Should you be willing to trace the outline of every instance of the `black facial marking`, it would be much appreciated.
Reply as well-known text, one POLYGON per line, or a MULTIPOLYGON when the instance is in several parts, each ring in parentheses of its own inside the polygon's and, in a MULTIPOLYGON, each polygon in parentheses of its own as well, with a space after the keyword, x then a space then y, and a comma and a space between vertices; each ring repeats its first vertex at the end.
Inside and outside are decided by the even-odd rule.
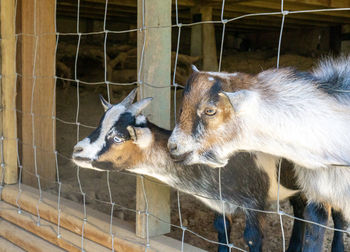
POLYGON ((147 127, 147 123, 146 121, 138 124, 136 124, 136 119, 134 115, 133 116, 130 112, 126 112, 122 114, 121 114, 118 121, 116 122, 115 122, 114 126, 113 126, 116 132, 118 132, 118 136, 122 137, 124 140, 128 140, 130 139, 130 135, 127 129, 127 126, 142 127, 147 127))
POLYGON ((127 129, 127 126, 135 126, 136 122, 134 114, 133 116, 130 112, 126 112, 122 114, 121 114, 118 121, 116 122, 115 122, 114 126, 113 126, 116 132, 118 132, 118 135, 124 139, 124 140, 128 140, 130 139, 130 135, 127 129))
POLYGON ((113 140, 114 139, 107 139, 106 137, 105 141, 106 143, 103 147, 97 154, 98 157, 108 151, 108 150, 113 143, 112 144, 113 140))
POLYGON ((104 114, 101 119, 98 126, 87 138, 90 139, 90 143, 94 143, 99 137, 100 136, 102 123, 105 117, 105 114, 104 114))
POLYGON ((186 83, 185 88, 184 86, 183 96, 189 93, 191 89, 191 87, 193 83, 197 76, 197 73, 192 73, 186 83))
POLYGON ((212 87, 210 88, 209 93, 209 97, 210 101, 214 102, 214 103, 218 101, 219 99, 219 95, 218 95, 221 90, 222 92, 222 84, 220 80, 216 78, 215 77, 215 81, 212 87))
MULTIPOLYGON (((122 140, 126 141, 131 139, 131 137, 128 130, 127 131, 127 126, 142 127, 147 127, 147 122, 136 124, 136 120, 134 114, 133 116, 130 112, 126 112, 122 114, 121 114, 118 121, 115 122, 113 126, 114 131, 117 132, 117 137, 121 138, 122 140)), ((109 149, 114 143, 113 137, 107 136, 105 138, 105 144, 101 150, 99 151, 97 155, 100 156, 109 150, 109 149)))
POLYGON ((192 130, 192 134, 194 137, 198 137, 199 135, 198 127, 202 122, 200 117, 196 114, 194 119, 193 121, 192 128, 191 132, 192 130))

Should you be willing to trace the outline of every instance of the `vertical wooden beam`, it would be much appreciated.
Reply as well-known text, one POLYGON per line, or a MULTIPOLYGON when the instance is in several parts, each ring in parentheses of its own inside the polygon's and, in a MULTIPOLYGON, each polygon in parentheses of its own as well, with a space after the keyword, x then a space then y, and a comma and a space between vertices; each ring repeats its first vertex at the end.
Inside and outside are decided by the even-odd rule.
MULTIPOLYGON (((18 175, 17 160, 17 146, 16 141, 17 135, 16 128, 15 98, 16 94, 15 91, 16 83, 15 48, 16 44, 15 31, 15 0, 1 0, 1 48, 2 62, 1 69, 2 75, 1 98, 3 111, 2 109, 1 125, 2 135, 4 137, 3 146, 4 176, 4 182, 8 184, 12 184, 17 182, 18 175)), ((2 170, 0 170, 1 178, 2 176, 2 170)))
POLYGON ((342 25, 341 32, 341 48, 340 50, 341 54, 347 55, 350 54, 350 25, 342 25))
MULTIPOLYGON (((191 26, 191 46, 190 50, 191 56, 197 56, 202 57, 202 25, 193 25, 195 26, 191 26)), ((193 22, 198 22, 202 21, 202 18, 198 7, 194 7, 191 9, 192 21, 193 22)))
MULTIPOLYGON (((208 24, 203 24, 202 39, 203 45, 202 43, 203 57, 203 70, 208 71, 218 71, 218 62, 216 46, 215 31, 215 29, 214 24, 210 23, 208 24)), ((209 6, 204 6, 200 8, 200 11, 202 15, 202 21, 212 21, 213 19, 213 8, 209 6)))
MULTIPOLYGON (((149 120, 163 128, 170 129, 170 91, 171 59, 171 0, 146 0, 145 3, 145 27, 169 26, 165 28, 148 29, 143 32, 138 31, 138 69, 142 68, 141 82, 151 84, 157 87, 151 87, 144 84, 140 85, 141 93, 143 97, 152 97, 154 98, 151 104, 144 113, 147 115, 149 120), (146 40, 142 66, 141 63, 141 54, 143 46, 144 36, 146 40)), ((144 179, 144 186, 147 198, 149 212, 167 222, 170 223, 170 188, 159 184, 151 182, 147 179, 144 179)), ((150 216, 148 225, 149 235, 154 236, 170 232, 170 225, 150 216)), ((144 198, 142 180, 138 177, 137 182, 136 208, 141 211, 146 209, 146 202, 144 198)), ((138 214, 136 218, 136 234, 141 237, 146 237, 146 216, 143 214, 138 214)), ((142 0, 138 0, 138 27, 142 28, 142 0)))
POLYGON ((333 26, 331 27, 330 28, 330 49, 332 53, 332 54, 336 56, 340 54, 341 50, 341 26, 333 26))
POLYGON ((42 179, 41 184, 44 188, 50 180, 50 182, 55 181, 55 162, 53 149, 55 145, 55 136, 53 136, 53 127, 54 121, 51 116, 54 108, 55 112, 54 96, 53 95, 55 68, 54 56, 55 52, 55 40, 56 40, 54 23, 55 13, 55 0, 36 0, 36 7, 33 0, 22 1, 22 9, 21 13, 22 23, 22 32, 25 34, 33 34, 34 36, 23 35, 22 44, 22 87, 21 91, 22 99, 22 120, 23 158, 22 162, 24 170, 29 171, 23 173, 23 182, 33 186, 37 186, 37 178, 32 174, 35 174, 35 149, 32 145, 36 145, 36 157, 37 171, 42 179))

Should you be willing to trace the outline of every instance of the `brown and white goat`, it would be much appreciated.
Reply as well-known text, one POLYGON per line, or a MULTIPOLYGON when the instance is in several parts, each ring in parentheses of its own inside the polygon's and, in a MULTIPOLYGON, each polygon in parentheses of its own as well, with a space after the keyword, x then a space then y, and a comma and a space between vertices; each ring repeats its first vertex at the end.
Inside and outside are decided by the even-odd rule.
MULTIPOLYGON (((120 104, 112 105, 101 99, 106 111, 100 122, 99 126, 87 137, 74 146, 73 161, 81 167, 99 170, 125 170, 154 177, 181 191, 192 195, 217 212, 222 213, 222 204, 220 200, 219 181, 219 171, 204 165, 198 165, 185 167, 181 164, 174 162, 167 151, 167 141, 171 132, 160 128, 148 122, 140 112, 152 100, 147 98, 131 105, 135 95, 135 90, 120 104)), ((224 200, 224 212, 228 214, 233 213, 239 205, 246 213, 246 226, 244 237, 251 251, 261 251, 262 246, 261 213, 246 209, 256 209, 261 210, 265 209, 268 200, 277 200, 277 189, 276 168, 280 159, 261 153, 252 154, 246 153, 239 153, 230 159, 226 167, 221 170, 222 199, 224 200)), ((304 205, 297 196, 292 197, 297 191, 293 182, 292 166, 284 162, 282 168, 283 173, 280 194, 281 200, 291 197, 296 216, 301 219, 304 205)), ((302 245, 303 223, 296 221, 290 246, 288 251, 301 251, 302 245)))
POLYGON ((189 79, 184 91, 184 97, 182 107, 182 112, 169 140, 169 148, 174 156, 182 159, 186 164, 203 163, 216 167, 222 167, 227 161, 232 153, 239 151, 259 151, 286 158, 301 166, 311 169, 320 169, 330 167, 334 165, 350 166, 350 57, 342 57, 336 60, 328 59, 323 61, 311 72, 299 72, 292 68, 270 69, 255 75, 240 73, 228 73, 200 72, 196 69, 189 79))
MULTIPOLYGON (((184 91, 183 101, 178 121, 168 142, 168 148, 174 159, 187 165, 200 164, 206 164, 212 167, 221 167, 226 165, 230 157, 238 151, 262 152, 284 157, 298 164, 295 168, 297 181, 299 186, 313 204, 310 204, 311 211, 315 211, 318 203, 323 202, 343 212, 346 218, 350 220, 350 167, 333 166, 333 164, 345 165, 350 164, 350 57, 342 57, 336 60, 328 59, 323 61, 311 72, 299 72, 291 68, 271 69, 258 74, 201 72, 196 69, 190 77, 184 91)), ((321 213, 315 214, 306 214, 310 219, 326 224, 328 213, 321 213)))

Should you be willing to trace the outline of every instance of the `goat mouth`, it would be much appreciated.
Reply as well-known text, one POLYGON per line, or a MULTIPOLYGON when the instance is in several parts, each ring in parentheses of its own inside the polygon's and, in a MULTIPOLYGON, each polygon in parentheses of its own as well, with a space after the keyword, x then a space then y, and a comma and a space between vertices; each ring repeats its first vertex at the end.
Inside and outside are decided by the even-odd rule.
POLYGON ((74 164, 82 168, 93 169, 92 164, 91 166, 92 161, 91 159, 82 157, 79 157, 75 156, 77 157, 72 157, 72 160, 74 164))
POLYGON ((80 157, 79 156, 75 157, 74 156, 72 157, 73 161, 77 161, 90 162, 91 164, 92 160, 90 158, 80 157))
POLYGON ((82 168, 84 168, 99 171, 121 170, 123 169, 121 169, 115 168, 111 162, 99 162, 95 160, 83 157, 73 157, 72 160, 75 164, 82 168))
POLYGON ((191 151, 178 155, 170 154, 170 155, 172 159, 175 163, 185 163, 185 162, 192 153, 192 151, 191 151))

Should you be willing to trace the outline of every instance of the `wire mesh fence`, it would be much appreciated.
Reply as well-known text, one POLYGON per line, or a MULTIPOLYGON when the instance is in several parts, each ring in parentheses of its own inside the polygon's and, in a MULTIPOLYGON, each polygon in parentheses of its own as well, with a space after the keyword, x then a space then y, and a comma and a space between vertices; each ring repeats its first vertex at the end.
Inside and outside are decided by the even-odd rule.
MULTIPOLYGON (((36 181, 39 194, 36 206, 37 212, 36 225, 41 226, 40 206, 43 200, 42 193, 42 184, 55 184, 57 194, 57 237, 61 238, 61 225, 60 221, 62 189, 64 186, 60 174, 59 160, 71 161, 70 156, 57 150, 56 143, 56 127, 58 123, 69 126, 74 126, 76 130, 76 143, 84 137, 81 133, 82 129, 87 130, 93 129, 97 126, 83 123, 80 117, 81 105, 80 98, 82 85, 105 85, 108 101, 112 101, 111 86, 127 86, 138 85, 140 93, 140 99, 144 97, 142 85, 153 88, 155 93, 160 88, 173 88, 173 115, 176 122, 177 92, 184 86, 176 82, 176 76, 179 56, 181 48, 182 32, 183 28, 207 24, 222 25, 219 55, 218 69, 213 70, 220 72, 222 68, 225 35, 227 31, 226 26, 238 20, 259 16, 281 16, 281 22, 279 35, 276 67, 279 68, 283 32, 285 23, 289 16, 304 13, 329 12, 350 11, 350 8, 332 8, 305 10, 297 10, 289 11, 284 8, 284 1, 280 1, 280 11, 246 14, 235 17, 225 16, 225 0, 221 4, 220 20, 215 20, 186 23, 180 23, 178 1, 175 0, 175 22, 169 26, 146 26, 145 17, 146 0, 140 1, 141 22, 139 28, 123 30, 108 30, 108 15, 109 1, 105 1, 103 24, 102 30, 90 32, 81 32, 81 0, 76 1, 76 32, 58 32, 55 16, 55 33, 41 33, 37 31, 37 4, 38 0, 33 0, 34 12, 33 33, 16 32, 15 37, 16 48, 18 48, 18 41, 24 37, 31 37, 34 42, 34 49, 32 74, 28 76, 18 71, 11 76, 1 75, 2 79, 15 77, 13 88, 16 94, 19 80, 27 78, 32 80, 30 107, 25 111, 18 108, 16 96, 13 96, 12 107, 2 107, 3 111, 10 111, 17 116, 31 116, 32 142, 25 142, 20 137, 13 139, 5 135, 1 135, 1 152, 2 184, 1 189, 6 186, 4 182, 5 169, 9 168, 9 164, 5 164, 3 141, 15 141, 17 146, 17 166, 19 170, 18 181, 18 193, 16 202, 18 209, 18 214, 22 214, 20 201, 22 190, 22 180, 23 174, 33 177, 36 181), (164 85, 157 83, 147 83, 143 78, 146 67, 144 63, 144 55, 147 50, 146 43, 149 31, 166 28, 177 30, 177 35, 173 71, 171 83, 164 85), (143 40, 140 44, 140 58, 136 81, 121 83, 111 81, 108 65, 108 37, 114 34, 128 34, 130 33, 142 33, 143 40), (54 76, 37 73, 39 39, 44 36, 55 35, 55 62, 61 40, 65 37, 76 37, 77 40, 74 61, 72 68, 73 78, 65 77, 56 75, 56 64, 53 65, 54 76), (103 52, 101 61, 103 65, 103 79, 91 82, 79 79, 79 59, 82 39, 92 37, 96 35, 103 35, 103 52), (74 120, 67 120, 56 116, 56 88, 58 81, 64 81, 75 85, 76 91, 76 112, 74 120), (51 114, 42 114, 34 109, 36 86, 38 79, 54 79, 52 104, 47 104, 53 108, 51 114), (52 121, 52 146, 38 146, 36 142, 37 135, 41 133, 37 131, 37 118, 45 118, 52 121), (54 159, 56 181, 45 181, 48 179, 41 176, 38 168, 37 157, 39 152, 45 155, 52 155, 54 159), (21 151, 22 145, 32 149, 34 164, 33 170, 23 165, 21 159, 21 151)), ((141 177, 142 190, 146 206, 142 211, 119 204, 115 199, 118 195, 112 195, 110 176, 117 171, 106 171, 106 184, 109 200, 89 199, 82 185, 81 170, 77 165, 76 170, 76 179, 81 197, 83 216, 81 230, 81 251, 85 249, 85 239, 84 230, 89 218, 86 208, 87 200, 94 200, 110 208, 110 223, 109 232, 112 242, 112 251, 114 251, 114 238, 119 235, 113 231, 113 212, 118 208, 146 217, 146 237, 144 243, 145 252, 151 248, 148 223, 149 218, 154 218, 162 222, 167 222, 149 211, 147 191, 144 186, 144 182, 148 177, 118 171, 129 176, 137 176, 141 177)), ((229 250, 246 251, 245 247, 241 248, 232 243, 223 244, 203 236, 189 229, 183 222, 179 190, 177 196, 177 203, 179 219, 179 224, 168 223, 172 228, 181 230, 182 236, 182 241, 181 251, 183 251, 186 233, 190 233, 210 243, 227 246, 229 250)), ((286 240, 282 217, 305 221, 281 210, 278 198, 276 210, 272 211, 261 209, 248 209, 242 206, 236 206, 246 211, 255 211, 278 216, 280 221, 282 250, 286 251, 286 240)), ((219 185, 219 191, 223 216, 225 216, 225 209, 224 204, 233 202, 226 202, 222 199, 221 182, 221 169, 218 169, 219 185)), ((336 229, 313 222, 306 221, 334 231, 346 232, 348 231, 336 229)), ((14 39, 6 34, 2 34, 1 40, 14 39)), ((281 168, 279 166, 278 177, 278 183, 280 180, 281 168)), ((225 234, 228 239, 228 233, 225 225, 225 234)), ((16 13, 13 18, 16 26, 16 13)), ((15 10, 18 11, 17 0, 15 10)), ((199 197, 206 197, 202 195, 195 195, 199 197)), ((55 14, 57 5, 55 1, 55 14)), ((15 57, 20 52, 16 51, 15 57)), ((277 196, 279 197, 279 186, 277 196)))

